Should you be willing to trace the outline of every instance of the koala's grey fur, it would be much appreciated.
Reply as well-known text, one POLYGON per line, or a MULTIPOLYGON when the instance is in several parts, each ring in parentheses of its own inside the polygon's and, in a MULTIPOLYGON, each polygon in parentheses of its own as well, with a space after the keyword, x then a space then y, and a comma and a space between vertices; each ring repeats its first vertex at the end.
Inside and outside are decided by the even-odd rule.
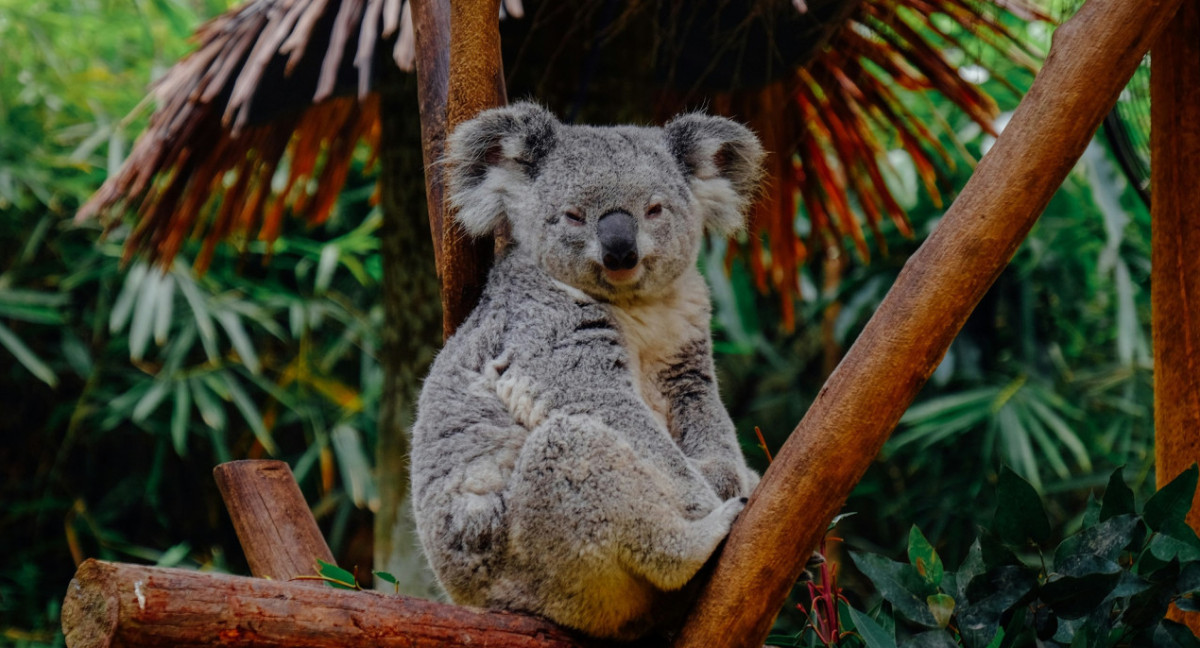
POLYGON ((652 631, 674 593, 688 583, 723 539, 759 478, 745 465, 732 424, 719 399, 711 354, 709 293, 696 267, 704 229, 723 235, 738 230, 759 182, 762 149, 749 129, 723 118, 685 114, 662 128, 567 126, 535 104, 520 104, 487 112, 457 128, 447 141, 447 186, 461 223, 473 235, 484 235, 507 220, 513 243, 493 269, 479 305, 438 356, 420 396, 412 450, 412 489, 419 535, 440 582, 455 602, 535 613, 594 636, 627 639, 652 631), (600 217, 618 209, 636 234, 636 268, 607 270, 596 227, 600 217))

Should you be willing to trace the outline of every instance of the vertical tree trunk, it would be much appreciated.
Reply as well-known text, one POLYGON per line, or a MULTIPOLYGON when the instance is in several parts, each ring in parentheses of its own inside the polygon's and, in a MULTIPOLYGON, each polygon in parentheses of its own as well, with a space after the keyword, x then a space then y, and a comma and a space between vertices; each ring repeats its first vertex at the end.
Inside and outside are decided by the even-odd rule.
POLYGON ((374 553, 375 568, 393 574, 399 580, 401 594, 433 599, 439 590, 418 543, 409 492, 408 451, 416 395, 441 339, 442 328, 439 289, 434 263, 434 245, 425 211, 422 157, 417 154, 421 136, 417 115, 416 81, 400 72, 389 59, 381 63, 379 85, 382 134, 380 152, 380 192, 383 221, 380 238, 383 267, 383 301, 386 324, 382 333, 381 363, 384 374, 376 456, 381 505, 375 516, 374 553))
MULTIPOLYGON (((446 116, 446 133, 450 133, 459 124, 470 119, 480 112, 506 103, 505 83, 498 25, 500 0, 451 1, 450 14, 449 71, 446 116)), ((493 241, 486 239, 471 239, 456 222, 448 206, 443 206, 441 278, 442 282, 443 335, 448 338, 470 313, 480 297, 492 259, 493 241)))
MULTIPOLYGON (((1155 389, 1156 479, 1161 488, 1200 457, 1200 250, 1200 109, 1200 2, 1187 0, 1152 50, 1151 98, 1152 288, 1155 389)), ((1200 530, 1200 498, 1196 498, 1187 519, 1192 528, 1200 530)), ((1193 632, 1200 631, 1200 615, 1188 613, 1186 621, 1193 632)))
POLYGON ((708 646, 714 637, 729 638, 728 647, 761 646, 781 605, 828 524, 877 453, 897 421, 936 367, 972 310, 1007 263, 1082 152, 1153 41, 1177 10, 1181 0, 1089 0, 1075 17, 1056 32, 1048 60, 1010 122, 939 225, 903 269, 894 286, 776 458, 735 525, 713 573, 674 645, 678 648, 708 646))

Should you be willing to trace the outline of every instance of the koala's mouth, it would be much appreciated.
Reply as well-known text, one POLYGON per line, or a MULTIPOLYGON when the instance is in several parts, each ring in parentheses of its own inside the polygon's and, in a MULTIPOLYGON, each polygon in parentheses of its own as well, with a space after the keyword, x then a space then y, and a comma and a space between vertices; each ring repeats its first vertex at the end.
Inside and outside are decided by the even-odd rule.
POLYGON ((602 271, 605 279, 608 283, 616 287, 621 287, 633 284, 640 280, 643 273, 643 265, 640 264, 632 268, 626 269, 612 270, 604 267, 602 271))

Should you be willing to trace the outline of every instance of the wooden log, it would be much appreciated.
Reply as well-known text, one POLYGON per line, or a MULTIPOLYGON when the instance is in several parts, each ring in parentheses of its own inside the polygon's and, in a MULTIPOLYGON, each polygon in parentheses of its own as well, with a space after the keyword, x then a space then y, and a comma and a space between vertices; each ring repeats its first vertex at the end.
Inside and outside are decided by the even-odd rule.
POLYGON ((715 570, 675 643, 678 648, 710 646, 714 637, 727 637, 726 646, 761 646, 776 614, 828 524, 879 451, 893 427, 938 364, 972 310, 1009 261, 1051 197, 1076 162, 1152 42, 1179 7, 1181 0, 1089 0, 1074 18, 1057 30, 1048 60, 1010 122, 934 232, 908 262, 882 304, 773 462, 733 529, 715 570))
POLYGON ((521 648, 579 648, 588 644, 548 622, 517 614, 465 608, 408 597, 371 592, 308 587, 299 583, 89 560, 81 564, 68 588, 61 615, 69 648, 181 648, 221 646, 256 648, 387 648, 474 645, 521 648))
POLYGON ((255 576, 284 581, 303 575, 316 575, 316 559, 332 563, 334 559, 288 465, 282 461, 266 460, 245 460, 223 463, 214 468, 214 476, 231 518, 251 571, 255 576))
MULTIPOLYGON (((1160 488, 1200 458, 1200 253, 1200 218, 1195 206, 1200 205, 1200 38, 1200 2, 1185 2, 1175 18, 1152 48, 1151 64, 1152 277, 1151 284, 1153 319, 1156 481, 1160 488)), ((1200 631, 1200 614, 1172 610, 1172 618, 1185 622, 1194 633, 1200 631)), ((1200 531, 1200 498, 1195 499, 1187 517, 1189 525, 1200 531)))

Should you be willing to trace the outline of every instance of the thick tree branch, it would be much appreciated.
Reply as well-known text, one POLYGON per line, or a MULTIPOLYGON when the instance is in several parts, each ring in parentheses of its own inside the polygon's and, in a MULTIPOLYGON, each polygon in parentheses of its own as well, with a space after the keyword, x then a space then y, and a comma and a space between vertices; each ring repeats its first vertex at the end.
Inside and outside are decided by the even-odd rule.
POLYGON ((715 570, 675 645, 680 648, 712 645, 713 637, 728 637, 727 646, 760 646, 808 555, 901 416, 936 367, 973 308, 1002 271, 1091 138, 1154 39, 1180 6, 1180 0, 1090 0, 1072 20, 1058 29, 1046 64, 998 142, 984 159, 939 226, 906 265, 887 297, 782 449, 735 526, 715 570))
POLYGON ((299 576, 316 574, 316 559, 332 563, 334 559, 287 463, 270 460, 245 460, 223 463, 214 468, 213 473, 252 573, 257 577, 288 580, 299 576))
POLYGON ((62 613, 67 645, 73 648, 120 646, 124 648, 181 648, 221 646, 264 648, 373 648, 462 645, 533 648, 577 648, 587 645, 550 623, 522 615, 471 609, 396 595, 310 587, 300 583, 88 560, 80 566, 69 586, 62 613))
MULTIPOLYGON (((1200 253, 1200 221, 1195 210, 1200 201, 1200 38, 1200 2, 1185 2, 1176 17, 1153 47, 1151 61, 1152 276, 1151 281, 1153 317, 1156 477, 1159 486, 1165 485, 1194 462, 1200 461, 1200 253)), ((1200 614, 1172 611, 1172 618, 1185 621, 1194 633, 1200 631, 1200 614)), ((1200 529, 1200 501, 1195 501, 1187 519, 1192 528, 1200 529)))

